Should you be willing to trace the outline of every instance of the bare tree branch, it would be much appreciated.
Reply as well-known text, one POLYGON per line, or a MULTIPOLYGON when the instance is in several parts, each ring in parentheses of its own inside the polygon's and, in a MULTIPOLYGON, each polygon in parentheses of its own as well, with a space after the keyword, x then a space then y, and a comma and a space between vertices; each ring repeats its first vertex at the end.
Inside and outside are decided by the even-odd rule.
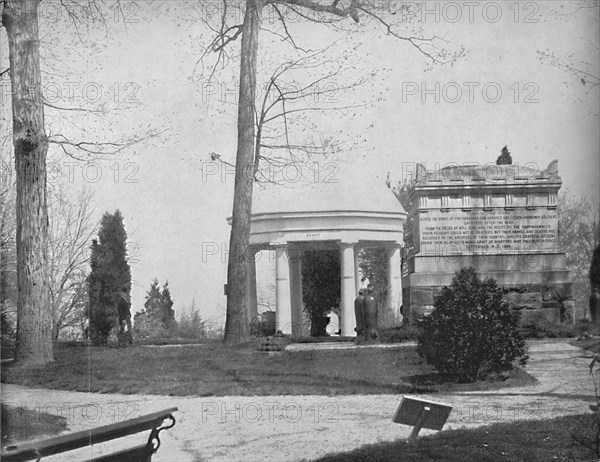
POLYGON ((108 112, 104 110, 95 109, 91 109, 79 107, 73 107, 71 108, 58 106, 50 103, 44 98, 43 102, 44 106, 61 111, 81 112, 85 112, 93 114, 105 114, 108 112))
POLYGON ((285 33, 284 40, 289 40, 289 41, 296 50, 300 50, 306 53, 309 51, 300 47, 299 47, 293 38, 288 29, 287 26, 285 19, 283 15, 277 6, 278 5, 273 5, 274 10, 275 10, 282 25, 285 33))
POLYGON ((561 69, 566 72, 573 74, 579 80, 582 85, 589 86, 589 89, 596 87, 600 84, 600 77, 588 71, 585 71, 574 64, 558 57, 555 53, 548 50, 544 51, 537 50, 538 57, 542 62, 547 61, 552 66, 561 69))
POLYGON ((282 4, 291 7, 300 7, 319 13, 325 13, 342 18, 346 18, 348 17, 352 18, 354 22, 359 23, 359 18, 360 2, 357 0, 351 0, 347 8, 337 6, 341 3, 337 0, 335 0, 330 4, 324 4, 309 0, 267 0, 267 3, 274 4, 282 4))
POLYGON ((48 137, 48 143, 58 145, 66 155, 75 159, 83 161, 89 160, 75 153, 79 153, 85 156, 113 156, 133 146, 161 136, 166 130, 160 131, 153 131, 139 137, 134 137, 112 142, 88 141, 73 141, 61 134, 52 135, 48 137))
POLYGON ((86 281, 85 276, 89 259, 89 245, 97 230, 98 220, 94 220, 95 210, 93 203, 93 194, 88 190, 83 190, 78 196, 77 202, 73 202, 62 187, 51 189, 49 196, 49 260, 50 300, 53 322, 53 339, 57 338, 61 329, 70 325, 78 325, 84 313, 75 309, 81 303, 85 290, 86 281))

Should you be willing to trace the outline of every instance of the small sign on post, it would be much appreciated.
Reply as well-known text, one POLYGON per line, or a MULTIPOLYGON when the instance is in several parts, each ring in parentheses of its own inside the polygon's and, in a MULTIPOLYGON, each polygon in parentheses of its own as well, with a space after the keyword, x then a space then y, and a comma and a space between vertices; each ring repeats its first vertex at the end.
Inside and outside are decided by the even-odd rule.
POLYGON ((416 439, 421 428, 436 430, 441 431, 453 407, 444 404, 403 396, 401 401, 393 417, 393 422, 413 426, 413 430, 407 440, 412 441, 416 439))

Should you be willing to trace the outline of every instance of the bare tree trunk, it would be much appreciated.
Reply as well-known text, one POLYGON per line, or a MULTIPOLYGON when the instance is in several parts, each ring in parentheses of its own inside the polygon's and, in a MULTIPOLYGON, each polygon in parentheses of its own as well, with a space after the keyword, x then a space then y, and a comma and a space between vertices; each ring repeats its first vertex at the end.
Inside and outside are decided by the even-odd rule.
POLYGON ((234 194, 227 279, 227 313, 224 340, 225 343, 236 343, 246 337, 247 329, 246 303, 247 281, 247 267, 252 199, 254 162, 255 110, 256 71, 260 22, 263 4, 261 0, 247 0, 242 32, 239 101, 238 106, 238 135, 234 194))
POLYGON ((10 73, 12 88, 13 139, 14 142, 17 192, 17 277, 18 283, 16 360, 29 364, 42 364, 53 360, 51 334, 52 326, 47 279, 47 249, 48 221, 46 197, 46 159, 48 144, 44 126, 44 115, 41 88, 38 19, 39 0, 6 0, 1 20, 8 34, 10 73))
MULTIPOLYGON (((8 276, 9 264, 7 260, 9 257, 9 243, 11 238, 10 234, 7 230, 8 226, 8 221, 12 219, 9 216, 5 202, 9 196, 8 192, 6 195, 0 195, 0 308, 5 309, 5 304, 8 298, 8 284, 9 286, 8 276)), ((11 185, 5 185, 8 191, 11 185)), ((2 178, 3 182, 6 178, 2 178)))
POLYGON ((60 323, 56 322, 58 323, 54 323, 52 329, 52 341, 57 341, 58 339, 61 328, 61 327, 60 323))

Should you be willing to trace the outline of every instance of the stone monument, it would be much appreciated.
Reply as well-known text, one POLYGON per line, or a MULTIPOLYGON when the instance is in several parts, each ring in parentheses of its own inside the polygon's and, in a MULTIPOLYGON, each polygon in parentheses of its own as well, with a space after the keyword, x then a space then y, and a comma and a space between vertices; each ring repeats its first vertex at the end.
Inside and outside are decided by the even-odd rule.
POLYGON ((557 161, 553 161, 545 170, 515 165, 454 165, 431 171, 419 164, 414 179, 395 193, 409 214, 405 228, 405 259, 402 282, 405 313, 410 320, 431 312, 435 295, 445 286, 450 285, 455 272, 462 267, 474 267, 481 278, 493 277, 504 290, 505 298, 514 310, 521 310, 521 323, 535 322, 542 317, 553 323, 572 321, 571 277, 566 268, 566 257, 558 245, 558 228, 557 195, 561 185, 557 161))

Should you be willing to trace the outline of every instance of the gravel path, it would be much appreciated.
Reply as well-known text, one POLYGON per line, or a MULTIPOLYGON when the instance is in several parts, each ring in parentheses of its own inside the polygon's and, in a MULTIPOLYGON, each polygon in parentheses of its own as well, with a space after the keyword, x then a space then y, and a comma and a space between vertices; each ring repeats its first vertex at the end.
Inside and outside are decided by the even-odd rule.
MULTIPOLYGON (((176 427, 162 433, 162 445, 153 461, 258 461, 309 460, 334 452, 344 452, 366 444, 408 437, 411 428, 390 421, 402 396, 397 395, 310 396, 208 397, 204 398, 102 394, 26 388, 16 385, 2 384, 1 402, 67 417, 69 432, 106 424, 169 407, 178 406, 176 427)), ((475 427, 496 422, 508 422, 520 419, 534 420, 586 412, 593 395, 593 390, 587 367, 589 360, 581 358, 583 351, 564 342, 548 341, 529 342, 530 360, 526 370, 540 382, 536 385, 490 391, 424 395, 413 395, 452 405, 453 410, 444 429, 475 427)), ((91 455, 89 449, 76 453, 69 459, 62 455, 44 460, 76 460, 120 448, 132 440, 139 441, 139 434, 124 441, 97 446, 91 455)))

